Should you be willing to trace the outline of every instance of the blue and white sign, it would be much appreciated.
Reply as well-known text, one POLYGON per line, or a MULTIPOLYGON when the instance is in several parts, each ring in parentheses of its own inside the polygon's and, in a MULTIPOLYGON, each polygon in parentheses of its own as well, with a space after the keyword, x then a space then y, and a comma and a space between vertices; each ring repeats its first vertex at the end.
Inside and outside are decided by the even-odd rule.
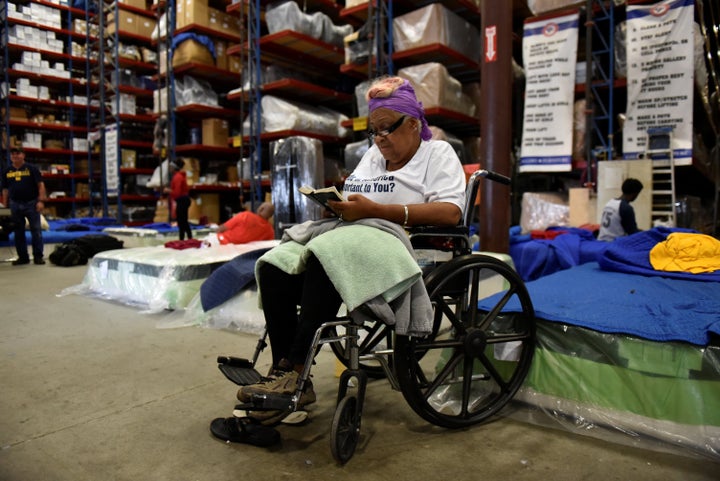
POLYGON ((523 60, 526 76, 525 106, 519 172, 553 172, 570 171, 572 164, 573 111, 579 15, 576 13, 568 15, 528 23, 524 25, 523 48, 523 60))
POLYGON ((119 149, 118 144, 118 133, 116 124, 112 124, 105 127, 105 150, 104 154, 105 166, 105 180, 106 192, 108 197, 116 197, 119 193, 119 162, 118 153, 119 149))
POLYGON ((694 58, 694 41, 693 30, 694 0, 671 0, 649 5, 627 5, 627 47, 628 79, 626 119, 623 129, 623 155, 625 159, 635 159, 641 157, 647 149, 647 130, 653 128, 672 128, 673 154, 676 165, 692 165, 694 58))

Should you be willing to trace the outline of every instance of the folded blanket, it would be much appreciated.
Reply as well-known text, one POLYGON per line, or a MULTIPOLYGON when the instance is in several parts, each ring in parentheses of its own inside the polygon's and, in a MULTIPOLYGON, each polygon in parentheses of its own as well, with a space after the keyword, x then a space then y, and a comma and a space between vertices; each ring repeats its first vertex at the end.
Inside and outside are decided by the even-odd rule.
POLYGON ((333 219, 317 222, 307 222, 293 227, 284 232, 283 243, 261 257, 256 266, 256 276, 261 263, 268 262, 286 272, 294 274, 304 271, 304 264, 309 255, 315 255, 323 266, 353 318, 366 320, 369 315, 395 327, 397 333, 403 335, 426 335, 432 330, 432 308, 412 248, 405 232, 396 224, 378 219, 364 219, 354 222, 344 222, 333 219))
POLYGON ((246 288, 249 287, 255 283, 255 275, 254 271, 256 262, 259 257, 269 251, 269 248, 263 248, 241 254, 224 264, 213 272, 202 284, 200 290, 200 296, 202 308, 206 312, 222 304, 246 288))
POLYGON ((707 235, 696 233, 689 233, 675 232, 668 235, 665 241, 658 244, 650 250, 650 261, 653 267, 658 270, 678 272, 689 272, 694 274, 711 272, 720 270, 720 241, 707 235))
POLYGON ((708 273, 673 272, 656 270, 650 262, 650 251, 659 243, 664 242, 669 235, 674 232, 693 233, 698 233, 690 229, 657 227, 649 230, 618 238, 610 243, 608 247, 598 261, 601 268, 606 270, 651 276, 659 276, 671 278, 701 281, 713 281, 720 282, 720 271, 708 273))

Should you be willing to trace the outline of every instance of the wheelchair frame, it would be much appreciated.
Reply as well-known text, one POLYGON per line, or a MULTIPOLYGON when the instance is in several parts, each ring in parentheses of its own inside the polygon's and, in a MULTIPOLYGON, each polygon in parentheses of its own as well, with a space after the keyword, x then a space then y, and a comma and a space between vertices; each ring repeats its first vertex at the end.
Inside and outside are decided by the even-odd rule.
MULTIPOLYGON (((511 179, 487 170, 478 170, 472 174, 467 183, 463 225, 453 228, 419 227, 410 230, 412 245, 427 245, 440 238, 444 249, 452 251, 452 258, 424 274, 424 281, 434 309, 433 331, 428 337, 397 336, 392 328, 374 319, 361 324, 346 316, 324 324, 317 330, 295 393, 284 396, 255 395, 251 404, 239 404, 236 409, 251 410, 280 410, 290 413, 297 410, 301 394, 309 377, 315 355, 323 344, 329 344, 336 356, 346 367, 340 378, 335 412, 331 428, 331 452, 336 461, 344 463, 351 459, 359 442, 365 391, 369 377, 386 377, 392 388, 401 392, 412 409, 429 423, 448 428, 459 428, 481 423, 498 413, 514 396, 529 370, 535 346, 535 319, 532 304, 522 279, 510 266, 495 257, 472 253, 468 233, 473 217, 480 177, 508 184, 511 179), (502 310, 512 298, 520 303, 520 313, 506 313, 502 310), (480 309, 479 301, 490 299, 490 305, 480 309), (388 346, 378 348, 384 340, 388 346)), ((267 331, 258 341, 252 360, 218 356, 218 367, 228 379, 239 385, 256 383, 262 376, 253 368, 266 345, 267 331)))

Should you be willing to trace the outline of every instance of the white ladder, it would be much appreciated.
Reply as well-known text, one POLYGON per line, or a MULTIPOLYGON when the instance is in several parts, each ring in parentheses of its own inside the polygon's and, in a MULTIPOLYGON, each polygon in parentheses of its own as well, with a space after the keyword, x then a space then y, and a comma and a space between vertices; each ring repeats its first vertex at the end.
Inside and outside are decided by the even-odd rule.
POLYGON ((676 227, 676 212, 675 205, 676 201, 674 173, 675 169, 672 145, 672 128, 666 127, 648 128, 645 158, 652 160, 652 198, 651 219, 653 224, 657 221, 676 227))

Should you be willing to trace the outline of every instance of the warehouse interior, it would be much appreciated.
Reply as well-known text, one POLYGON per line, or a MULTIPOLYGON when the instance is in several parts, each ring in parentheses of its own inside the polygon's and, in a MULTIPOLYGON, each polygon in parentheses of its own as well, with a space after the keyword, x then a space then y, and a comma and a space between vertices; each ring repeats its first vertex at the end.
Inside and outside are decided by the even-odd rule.
MULTIPOLYGON (((710 0, 469 0, 427 1, 401 0, 9 0, 0 6, 3 76, 0 80, 3 173, 16 149, 41 170, 47 194, 42 212, 46 265, 18 266, 9 206, 0 206, 0 278, 6 315, 0 325, 1 397, 0 479, 46 479, 290 479, 309 476, 384 479, 418 476, 502 479, 715 479, 720 447, 720 6, 710 0), (354 419, 340 417, 339 376, 351 360, 323 345, 311 370, 318 398, 305 422, 272 426, 282 440, 268 448, 221 440, 209 428, 213 418, 234 417, 236 387, 218 355, 251 358, 264 325, 256 290, 237 281, 237 265, 278 245, 286 229, 325 217, 324 209, 299 193, 300 185, 341 188, 370 147, 366 88, 384 74, 408 79, 423 106, 434 140, 451 144, 469 181, 483 171, 466 216, 468 248, 493 278, 479 287, 491 289, 472 309, 499 315, 488 305, 509 285, 515 297, 499 314, 528 321, 533 334, 518 338, 528 354, 516 358, 493 351, 496 370, 511 369, 510 397, 496 396, 499 411, 487 418, 462 412, 448 416, 430 401, 430 413, 374 363, 365 393, 354 419), (275 239, 219 246, 201 243, 238 212, 252 210, 272 201, 275 239), (604 209, 630 177, 645 185, 633 204, 639 232, 608 243, 597 239, 604 209), (196 243, 179 246, 175 207, 168 194, 175 163, 186 173, 191 201, 188 214, 196 243), (651 255, 680 232, 696 243, 684 269, 658 269, 651 255), (77 251, 96 237, 111 238, 123 247, 77 251), (210 308, 207 304, 210 289, 229 293, 210 308), (507 178, 508 185, 491 181, 493 172, 507 178)), ((271 361, 263 351, 256 369, 266 371, 271 361)))

